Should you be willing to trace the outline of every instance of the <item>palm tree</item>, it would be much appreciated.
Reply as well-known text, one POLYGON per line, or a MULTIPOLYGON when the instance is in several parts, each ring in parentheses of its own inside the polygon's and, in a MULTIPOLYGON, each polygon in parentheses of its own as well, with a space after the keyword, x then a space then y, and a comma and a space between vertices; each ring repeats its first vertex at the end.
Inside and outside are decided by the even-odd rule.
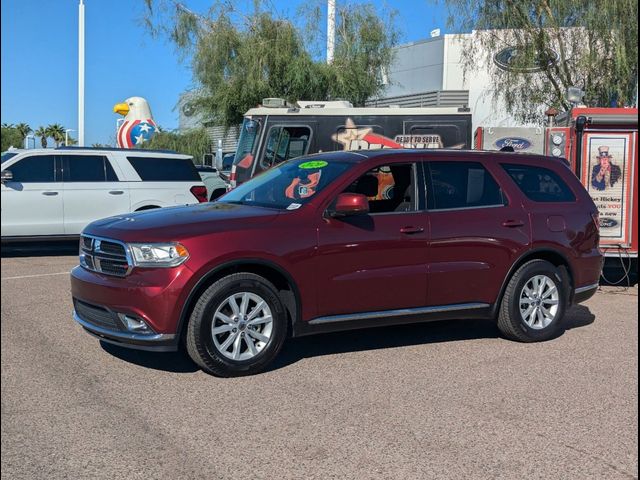
POLYGON ((8 129, 15 128, 15 125, 13 124, 6 123, 2 123, 0 127, 8 129))
POLYGON ((41 144, 42 148, 47 148, 47 143, 48 143, 47 139, 49 135, 48 130, 48 128, 41 126, 34 132, 36 134, 35 135, 41 139, 41 144))
POLYGON ((46 128, 48 136, 54 140, 56 147, 58 147, 60 143, 64 142, 65 136, 65 129, 63 125, 57 124, 52 124, 47 127, 46 128))
POLYGON ((17 129, 21 136, 23 140, 33 131, 29 125, 25 123, 20 123, 15 126, 16 130, 17 129))

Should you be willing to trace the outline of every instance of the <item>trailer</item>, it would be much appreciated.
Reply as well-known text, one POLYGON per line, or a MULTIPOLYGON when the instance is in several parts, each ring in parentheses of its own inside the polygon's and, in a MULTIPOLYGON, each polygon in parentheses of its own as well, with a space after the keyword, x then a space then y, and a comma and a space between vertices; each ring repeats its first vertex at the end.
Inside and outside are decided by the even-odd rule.
POLYGON ((472 117, 469 108, 435 107, 426 108, 410 107, 374 107, 354 108, 349 102, 339 101, 318 102, 301 101, 289 106, 283 99, 265 99, 262 105, 247 112, 242 124, 230 180, 231 188, 282 162, 301 155, 330 151, 390 148, 443 148, 466 149, 471 148, 472 117))

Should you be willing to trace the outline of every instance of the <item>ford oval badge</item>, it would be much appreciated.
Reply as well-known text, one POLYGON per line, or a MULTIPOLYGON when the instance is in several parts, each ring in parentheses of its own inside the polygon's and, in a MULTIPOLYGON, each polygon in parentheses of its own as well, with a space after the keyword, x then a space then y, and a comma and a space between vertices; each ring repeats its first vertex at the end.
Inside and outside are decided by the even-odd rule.
POLYGON ((515 137, 507 137, 496 140, 495 145, 499 149, 506 147, 512 147, 514 151, 523 151, 529 149, 531 146, 531 142, 525 138, 515 137))

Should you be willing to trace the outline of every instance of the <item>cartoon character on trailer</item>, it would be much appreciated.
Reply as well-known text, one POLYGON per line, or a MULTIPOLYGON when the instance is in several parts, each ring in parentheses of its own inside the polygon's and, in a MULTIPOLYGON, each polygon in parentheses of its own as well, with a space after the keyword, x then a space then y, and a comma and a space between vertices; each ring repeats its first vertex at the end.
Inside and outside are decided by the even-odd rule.
POLYGON ((117 104, 113 107, 114 112, 124 116, 124 120, 117 130, 117 143, 120 148, 132 148, 150 140, 157 130, 157 127, 152 117, 151 111, 146 99, 139 97, 130 97, 122 103, 117 104))
POLYGON ((608 187, 613 187, 620 180, 622 173, 621 168, 612 162, 613 158, 609 151, 609 146, 599 146, 597 158, 599 163, 594 166, 592 170, 591 182, 593 187, 598 190, 604 190, 608 187))

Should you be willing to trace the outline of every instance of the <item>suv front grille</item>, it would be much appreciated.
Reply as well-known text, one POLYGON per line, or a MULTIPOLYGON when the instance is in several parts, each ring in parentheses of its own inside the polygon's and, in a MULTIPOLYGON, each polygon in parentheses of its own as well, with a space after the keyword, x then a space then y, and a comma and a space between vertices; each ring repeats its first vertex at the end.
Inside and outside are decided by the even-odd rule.
POLYGON ((126 247, 124 243, 114 240, 100 238, 82 234, 80 242, 80 264, 85 268, 89 270, 99 272, 104 274, 123 277, 129 273, 132 267, 126 247))
POLYGON ((83 320, 99 327, 114 330, 124 330, 115 313, 109 311, 104 308, 85 303, 74 298, 73 300, 76 313, 83 320))

